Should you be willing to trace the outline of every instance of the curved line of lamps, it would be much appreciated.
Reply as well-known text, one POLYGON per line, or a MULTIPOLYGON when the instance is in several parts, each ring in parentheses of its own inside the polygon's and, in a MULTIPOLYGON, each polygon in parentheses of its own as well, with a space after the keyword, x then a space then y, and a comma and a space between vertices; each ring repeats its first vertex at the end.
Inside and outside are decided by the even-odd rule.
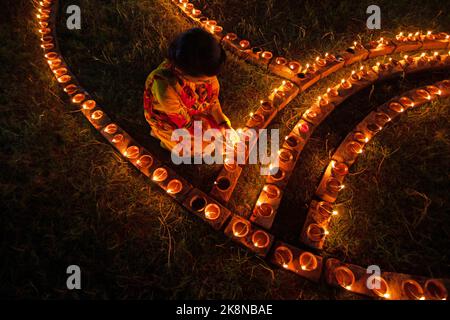
MULTIPOLYGON (((223 230, 225 234, 235 241, 243 245, 258 255, 266 257, 275 265, 282 267, 310 280, 318 281, 323 277, 329 284, 342 287, 349 291, 387 299, 430 299, 443 300, 447 299, 447 290, 450 286, 449 279, 432 279, 404 274, 383 272, 379 278, 379 287, 369 290, 366 285, 367 276, 366 269, 331 258, 326 260, 322 257, 274 239, 274 236, 246 219, 235 214, 200 190, 194 187, 174 171, 165 165, 151 152, 143 147, 121 128, 118 124, 114 123, 86 90, 81 86, 65 61, 59 49, 56 34, 56 13, 58 9, 58 0, 43 0, 36 3, 36 16, 44 58, 55 78, 69 98, 72 104, 76 106, 98 132, 137 169, 190 212, 205 221, 216 230, 223 230)), ((443 82, 434 86, 439 88, 443 84, 441 95, 449 95, 448 83, 443 82)), ((432 94, 431 100, 440 95, 432 94)))

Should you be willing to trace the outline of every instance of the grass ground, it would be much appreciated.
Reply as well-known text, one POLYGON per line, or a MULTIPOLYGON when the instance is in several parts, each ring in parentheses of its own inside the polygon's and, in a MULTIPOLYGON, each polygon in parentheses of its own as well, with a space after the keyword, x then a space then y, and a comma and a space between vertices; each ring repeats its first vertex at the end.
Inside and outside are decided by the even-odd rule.
MULTIPOLYGON (((8 7, 7 19, 1 21, 0 75, 1 85, 0 155, 4 170, 0 171, 1 195, 5 209, 0 219, 2 260, 0 272, 1 296, 41 298, 148 298, 355 299, 360 297, 320 284, 315 284, 271 267, 192 217, 123 161, 68 103, 51 77, 40 54, 31 12, 32 6, 28 1, 16 1, 8 7), (79 264, 83 273, 83 291, 67 292, 65 268, 71 264, 79 264)), ((353 169, 346 193, 339 199, 342 214, 333 226, 325 254, 363 265, 376 263, 386 269, 432 276, 449 276, 449 219, 446 208, 448 204, 449 120, 448 99, 413 111, 375 139, 353 169)), ((61 1, 59 24, 61 48, 75 74, 107 112, 144 144, 167 159, 167 155, 148 134, 141 107, 141 93, 146 76, 162 59, 167 44, 176 33, 191 26, 168 2, 163 0, 111 1, 61 1), (82 11, 82 31, 70 31, 64 28, 64 7, 68 4, 79 4, 82 11)), ((326 51, 333 52, 343 48, 358 35, 364 38, 373 36, 365 30, 366 2, 334 1, 214 1, 198 1, 201 9, 230 29, 272 49, 303 61, 326 51)), ((377 85, 373 91, 364 91, 343 104, 317 131, 308 144, 292 178, 274 227, 275 235, 297 244, 303 213, 331 153, 345 135, 369 110, 401 92, 448 77, 448 73, 435 73, 377 85)), ((223 108, 238 128, 277 79, 230 57, 221 78, 223 108)), ((443 1, 379 1, 382 11, 383 30, 450 30, 450 12, 443 1)), ((276 118, 272 127, 287 133, 315 96, 349 71, 343 71, 298 97, 276 118)), ((237 212, 248 210, 253 204, 263 181, 254 165, 246 169, 229 204, 237 212)), ((208 191, 219 167, 200 166, 175 168, 197 186, 208 191)))

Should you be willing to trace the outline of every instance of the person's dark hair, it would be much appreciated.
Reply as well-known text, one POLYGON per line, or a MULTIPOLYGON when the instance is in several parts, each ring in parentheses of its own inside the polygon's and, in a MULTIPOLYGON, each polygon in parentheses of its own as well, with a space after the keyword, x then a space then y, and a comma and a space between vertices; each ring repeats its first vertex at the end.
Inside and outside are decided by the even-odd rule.
POLYGON ((192 28, 178 35, 171 43, 168 50, 168 58, 174 65, 187 74, 191 76, 213 76, 217 75, 226 59, 226 55, 224 50, 217 40, 208 32, 200 28, 192 28))

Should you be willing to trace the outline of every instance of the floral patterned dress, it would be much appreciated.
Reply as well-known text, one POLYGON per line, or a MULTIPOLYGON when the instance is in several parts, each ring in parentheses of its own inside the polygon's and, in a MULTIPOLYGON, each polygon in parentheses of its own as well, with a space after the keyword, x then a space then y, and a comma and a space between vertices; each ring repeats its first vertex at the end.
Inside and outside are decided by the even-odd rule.
POLYGON ((220 123, 225 122, 229 125, 229 120, 223 113, 218 99, 219 89, 219 84, 216 76, 205 80, 194 82, 190 81, 167 60, 165 60, 162 64, 149 75, 146 81, 144 95, 144 111, 145 117, 151 128, 151 135, 161 140, 161 145, 170 150, 178 143, 175 141, 171 141, 172 132, 176 129, 185 128, 192 134, 194 120, 201 120, 203 130, 210 128, 217 128, 220 123))

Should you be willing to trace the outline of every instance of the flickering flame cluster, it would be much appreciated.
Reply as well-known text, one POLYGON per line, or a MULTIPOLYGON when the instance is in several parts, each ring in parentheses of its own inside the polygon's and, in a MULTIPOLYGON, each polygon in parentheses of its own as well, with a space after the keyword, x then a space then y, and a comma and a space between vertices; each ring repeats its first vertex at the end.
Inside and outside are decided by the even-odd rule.
MULTIPOLYGON (((205 221, 215 229, 221 230, 235 241, 245 246, 257 254, 269 258, 272 263, 314 281, 319 281, 323 273, 328 284, 337 285, 354 292, 390 299, 446 300, 449 283, 448 279, 428 279, 395 273, 383 272, 378 279, 380 286, 370 290, 365 286, 367 275, 364 268, 355 265, 345 264, 335 259, 327 259, 279 241, 275 241, 274 236, 265 230, 271 228, 268 224, 259 226, 246 218, 233 213, 212 198, 194 187, 171 169, 165 166, 151 153, 140 145, 118 125, 113 122, 86 90, 82 88, 59 52, 55 34, 55 15, 58 0, 43 0, 38 3, 36 15, 44 56, 55 78, 72 102, 98 131, 134 166, 189 211, 205 221)), ((262 194, 256 206, 257 214, 266 217, 273 216, 275 207, 279 204, 287 174, 295 162, 300 147, 318 122, 312 120, 320 118, 329 112, 327 106, 340 103, 338 98, 344 97, 362 81, 373 83, 374 79, 393 74, 395 68, 400 66, 403 71, 423 70, 448 64, 448 56, 436 54, 429 56, 424 54, 417 58, 407 56, 403 62, 390 61, 393 67, 378 63, 371 71, 362 69, 340 82, 339 87, 331 88, 317 102, 318 109, 309 110, 295 128, 293 134, 286 137, 284 147, 279 151, 280 167, 270 178, 272 182, 264 186, 262 194)), ((443 81, 432 86, 427 86, 408 93, 378 109, 376 113, 370 114, 363 126, 351 134, 352 141, 344 141, 342 154, 356 156, 361 153, 363 147, 382 127, 407 109, 449 94, 450 90, 449 81, 443 81)), ((251 116, 246 128, 257 128, 266 126, 275 113, 285 106, 298 92, 306 87, 305 83, 285 80, 251 116)), ((298 79, 314 78, 317 71, 331 63, 341 64, 340 58, 328 55, 317 58, 314 64, 302 68, 298 62, 287 60, 281 57, 274 58, 271 52, 252 49, 252 53, 258 53, 258 57, 278 65, 285 65, 296 74, 304 73, 298 79)), ((330 177, 326 178, 326 192, 339 192, 342 188, 341 178, 348 173, 352 158, 334 158, 330 164, 330 177)), ((405 40, 401 34, 395 40, 413 47, 410 42, 421 41, 422 47, 426 44, 440 50, 443 42, 448 41, 448 35, 427 33, 426 37, 420 34, 405 40)), ((210 32, 220 35, 224 29, 214 22, 201 19, 201 11, 186 1, 176 2, 182 6, 184 11, 204 22, 210 32)), ((336 214, 331 201, 316 201, 315 207, 325 221, 328 215, 336 214)), ((216 181, 219 189, 233 189, 226 174, 216 181)), ((239 172, 240 166, 228 161, 223 167, 229 174, 239 172)), ((390 46, 390 41, 383 39, 372 45, 378 50, 390 46)), ((320 237, 322 230, 311 227, 308 233, 313 237, 320 237)), ((239 40, 239 47, 243 50, 250 48, 249 40, 239 40)), ((228 33, 224 38, 233 42, 238 38, 228 33)), ((352 50, 356 52, 364 47, 356 43, 352 50)), ((321 227, 321 222, 316 220, 316 226, 321 227)), ((321 78, 326 72, 322 70, 321 78)))

